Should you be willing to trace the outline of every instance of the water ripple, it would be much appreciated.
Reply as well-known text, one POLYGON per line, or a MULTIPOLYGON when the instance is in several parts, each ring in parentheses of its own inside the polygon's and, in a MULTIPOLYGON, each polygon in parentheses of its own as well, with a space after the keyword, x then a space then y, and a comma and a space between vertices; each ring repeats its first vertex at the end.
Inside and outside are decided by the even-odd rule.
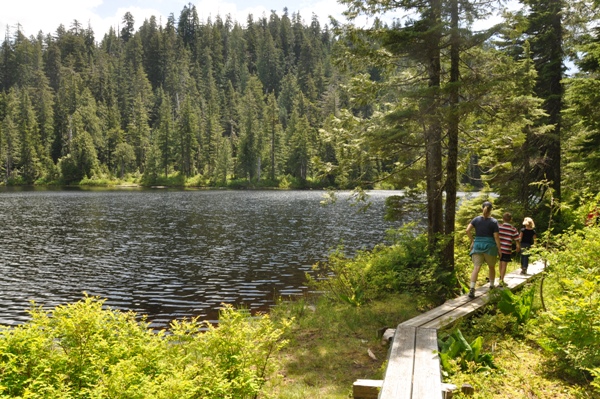
POLYGON ((267 191, 121 190, 30 190, 3 188, 0 192, 0 248, 3 254, 0 263, 0 323, 14 325, 28 320, 29 301, 33 300, 47 308, 81 299, 84 292, 106 298, 110 307, 146 314, 154 327, 164 327, 174 318, 198 316, 215 320, 222 303, 243 305, 252 310, 266 310, 273 302, 274 295, 295 296, 306 291, 304 273, 341 243, 350 251, 370 247, 384 240, 384 232, 390 225, 383 222, 383 201, 391 192, 373 192, 373 204, 366 213, 357 213, 343 199, 328 207, 321 206, 322 193, 311 191, 267 191))

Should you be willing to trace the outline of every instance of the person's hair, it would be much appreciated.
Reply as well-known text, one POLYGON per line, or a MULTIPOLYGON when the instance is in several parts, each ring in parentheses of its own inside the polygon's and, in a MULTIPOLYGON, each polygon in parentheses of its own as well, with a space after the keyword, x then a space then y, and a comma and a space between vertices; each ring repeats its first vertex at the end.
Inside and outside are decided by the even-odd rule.
POLYGON ((525 217, 523 223, 526 227, 535 228, 535 224, 532 218, 528 217, 525 217))
POLYGON ((491 214, 493 207, 491 203, 492 202, 487 201, 482 204, 483 214, 485 217, 489 217, 491 214))
POLYGON ((512 220, 512 216, 511 213, 507 212, 506 211, 503 215, 503 221, 506 222, 510 222, 512 220))

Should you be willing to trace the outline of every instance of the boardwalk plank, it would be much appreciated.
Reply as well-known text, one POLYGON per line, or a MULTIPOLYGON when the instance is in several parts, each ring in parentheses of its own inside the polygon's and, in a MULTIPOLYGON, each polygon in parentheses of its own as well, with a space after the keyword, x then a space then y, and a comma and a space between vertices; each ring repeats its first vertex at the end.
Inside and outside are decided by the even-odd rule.
POLYGON ((413 378, 415 343, 416 327, 398 326, 389 352, 388 362, 381 391, 379 397, 381 399, 410 399, 412 390, 413 378))
POLYGON ((442 399, 441 373, 439 359, 437 352, 438 348, 437 343, 437 329, 419 328, 417 331, 416 340, 415 361, 413 379, 413 387, 412 398, 417 399, 427 398, 428 399, 442 399))
POLYGON ((444 327, 450 324, 456 320, 469 314, 473 312, 487 304, 488 300, 487 295, 479 295, 474 299, 462 306, 457 308, 453 311, 448 313, 443 316, 430 321, 420 327, 427 328, 432 328, 439 329, 444 327))

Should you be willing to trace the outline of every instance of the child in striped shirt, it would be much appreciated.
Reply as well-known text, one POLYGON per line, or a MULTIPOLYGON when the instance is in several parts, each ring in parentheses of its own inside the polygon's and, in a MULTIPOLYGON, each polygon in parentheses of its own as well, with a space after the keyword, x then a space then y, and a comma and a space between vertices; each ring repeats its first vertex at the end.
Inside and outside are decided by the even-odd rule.
POLYGON ((512 243, 516 242, 516 251, 520 252, 519 231, 509 223, 512 221, 512 216, 509 212, 503 213, 503 223, 499 224, 499 235, 501 246, 501 250, 499 266, 500 279, 499 286, 505 286, 504 278, 506 273, 507 265, 511 261, 512 251, 512 243))

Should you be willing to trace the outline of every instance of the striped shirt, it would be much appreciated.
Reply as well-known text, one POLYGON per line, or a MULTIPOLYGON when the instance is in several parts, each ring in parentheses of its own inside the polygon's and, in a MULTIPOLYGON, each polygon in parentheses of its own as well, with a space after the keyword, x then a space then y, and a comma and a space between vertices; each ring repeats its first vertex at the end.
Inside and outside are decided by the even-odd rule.
POLYGON ((499 225, 499 236, 501 244, 501 252, 507 254, 512 254, 512 241, 518 241, 519 233, 516 228, 511 225, 507 223, 503 223, 499 225))

